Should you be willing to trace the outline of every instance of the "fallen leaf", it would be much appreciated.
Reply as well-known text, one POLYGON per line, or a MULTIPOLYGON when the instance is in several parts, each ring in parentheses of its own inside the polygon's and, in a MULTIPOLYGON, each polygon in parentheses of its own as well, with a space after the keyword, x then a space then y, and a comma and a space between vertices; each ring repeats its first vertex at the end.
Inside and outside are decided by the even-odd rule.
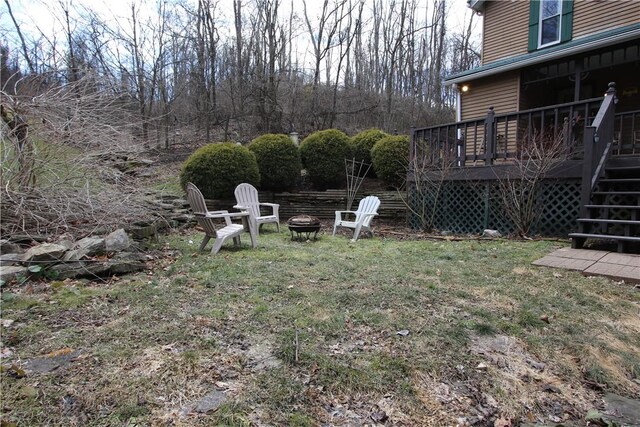
POLYGON ((8 368, 4 368, 6 367, 2 366, 0 371, 2 372, 6 372, 10 375, 16 378, 20 378, 25 377, 26 373, 23 369, 19 367, 15 364, 13 364, 8 368))
POLYGON ((45 357, 53 358, 56 357, 72 353, 74 350, 70 348, 62 348, 62 349, 54 351, 51 352, 45 355, 45 357))
POLYGON ((406 336, 409 334, 409 330, 408 330, 404 329, 406 330, 401 330, 396 332, 397 335, 406 336))
POLYGON ((550 323, 549 318, 546 314, 540 316, 540 320, 548 324, 550 323))
POLYGON ((560 393, 560 389, 557 387, 551 384, 547 384, 549 383, 542 385, 542 390, 547 392, 556 393, 560 393))
POLYGON ((37 389, 35 387, 28 385, 24 385, 26 386, 21 387, 19 391, 20 396, 28 398, 33 398, 37 397, 38 393, 37 389))
POLYGON ((388 419, 388 415, 383 411, 378 411, 371 414, 371 418, 374 422, 379 423, 383 423, 388 419))
POLYGON ((503 417, 501 417, 494 421, 494 427, 512 427, 512 423, 511 419, 503 417))

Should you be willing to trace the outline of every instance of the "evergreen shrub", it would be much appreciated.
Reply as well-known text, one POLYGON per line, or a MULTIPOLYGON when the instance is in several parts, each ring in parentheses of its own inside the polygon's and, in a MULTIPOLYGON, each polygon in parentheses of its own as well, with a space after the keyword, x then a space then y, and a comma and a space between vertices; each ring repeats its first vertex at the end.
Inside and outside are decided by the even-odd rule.
POLYGON ((312 184, 317 190, 325 190, 329 188, 338 188, 344 186, 346 181, 345 168, 345 159, 352 158, 352 151, 349 138, 344 132, 334 129, 327 129, 329 130, 318 131, 310 135, 302 141, 300 149, 303 164, 306 169, 307 173, 312 184))
POLYGON ((260 176, 260 188, 265 190, 278 191, 290 190, 295 187, 300 178, 302 166, 300 152, 289 136, 282 134, 265 134, 254 139, 248 146, 249 150, 255 154, 258 165, 260 176))
MULTIPOLYGON (((377 141, 390 135, 379 129, 372 128, 367 130, 362 131, 352 137, 352 144, 354 152, 353 156, 356 161, 368 164, 372 164, 371 155, 371 150, 377 141)), ((373 166, 370 171, 370 173, 374 171, 373 166)))
POLYGON ((218 199, 232 198, 236 185, 245 182, 258 187, 260 180, 259 170, 255 155, 247 148, 234 143, 228 142, 224 143, 212 143, 198 149, 183 163, 180 178, 183 189, 189 181, 193 183, 200 189, 205 198, 218 199))
POLYGON ((395 136, 388 136, 379 140, 374 146, 371 151, 373 166, 378 177, 387 185, 391 187, 400 188, 405 184, 408 163, 409 149, 409 136, 397 135, 395 136))

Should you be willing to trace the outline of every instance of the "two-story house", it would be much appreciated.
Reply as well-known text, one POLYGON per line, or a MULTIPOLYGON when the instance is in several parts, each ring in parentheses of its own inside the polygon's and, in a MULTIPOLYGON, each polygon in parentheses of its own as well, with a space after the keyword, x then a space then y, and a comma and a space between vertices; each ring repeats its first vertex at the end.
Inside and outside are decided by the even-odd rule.
MULTIPOLYGON (((573 231, 574 246, 580 247, 589 239, 617 241, 619 251, 636 250, 635 244, 640 238, 640 3, 636 0, 468 0, 469 7, 483 16, 482 59, 480 66, 448 77, 445 82, 455 88, 458 94, 457 123, 413 130, 411 150, 412 162, 428 153, 432 162, 447 159, 452 171, 448 171, 449 192, 439 191, 440 215, 436 215, 434 226, 460 232, 476 232, 482 228, 509 228, 498 204, 501 199, 494 194, 505 186, 491 184, 514 175, 513 165, 532 152, 526 148, 536 144, 549 144, 548 139, 562 139, 571 153, 548 176, 540 195, 539 216, 532 226, 532 233, 562 235, 573 231)), ((415 173, 409 173, 409 182, 416 180, 415 173)))

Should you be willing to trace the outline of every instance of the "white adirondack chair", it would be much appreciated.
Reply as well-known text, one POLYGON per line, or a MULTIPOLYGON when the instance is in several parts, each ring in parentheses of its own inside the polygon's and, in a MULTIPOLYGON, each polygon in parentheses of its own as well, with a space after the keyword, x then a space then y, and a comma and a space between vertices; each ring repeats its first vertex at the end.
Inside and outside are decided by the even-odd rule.
POLYGON ((345 227, 354 229, 353 241, 357 240, 362 230, 370 232, 373 235, 371 224, 372 219, 378 215, 377 211, 380 205, 380 201, 378 197, 374 196, 367 196, 361 200, 356 211, 335 211, 335 220, 333 234, 335 236, 337 227, 345 227), (351 220, 345 219, 351 215, 355 216, 355 219, 351 220))
POLYGON ((198 223, 204 230, 205 236, 200 246, 199 250, 203 250, 211 238, 215 239, 211 252, 216 254, 227 239, 232 238, 236 245, 240 245, 240 236, 244 231, 249 231, 253 248, 257 247, 257 234, 249 219, 249 214, 245 212, 230 213, 226 210, 214 211, 208 211, 202 194, 194 184, 188 183, 186 187, 187 193, 187 199, 198 223), (233 223, 231 218, 242 218, 242 224, 233 223), (216 225, 216 220, 220 221, 220 219, 224 219, 224 226, 220 227, 216 225))
POLYGON ((269 203, 261 203, 258 199, 258 191, 251 184, 243 183, 237 186, 234 192, 237 204, 233 207, 248 212, 253 223, 258 233, 264 223, 276 223, 278 233, 279 231, 279 204, 269 203), (261 215, 261 206, 263 206, 271 209, 271 215, 261 215))

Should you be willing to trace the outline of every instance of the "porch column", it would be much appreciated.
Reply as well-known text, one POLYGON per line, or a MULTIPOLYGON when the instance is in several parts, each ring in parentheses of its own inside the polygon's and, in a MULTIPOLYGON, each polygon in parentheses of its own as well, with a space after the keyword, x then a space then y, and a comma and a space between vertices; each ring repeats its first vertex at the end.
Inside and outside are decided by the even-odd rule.
POLYGON ((581 61, 580 60, 576 60, 575 62, 574 60, 576 73, 575 72, 574 93, 574 101, 576 102, 580 100, 581 90, 581 77, 583 69, 582 65, 583 65, 581 61))

